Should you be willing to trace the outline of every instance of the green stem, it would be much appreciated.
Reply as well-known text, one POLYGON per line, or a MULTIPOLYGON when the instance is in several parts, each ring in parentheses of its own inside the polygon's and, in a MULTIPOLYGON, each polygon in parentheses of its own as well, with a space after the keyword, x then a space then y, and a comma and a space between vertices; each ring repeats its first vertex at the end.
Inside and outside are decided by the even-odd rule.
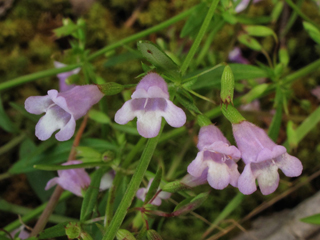
POLYGON ((307 16, 303 13, 301 12, 300 8, 296 5, 290 0, 285 0, 290 7, 301 17, 306 21, 313 25, 314 26, 318 29, 320 30, 320 27, 313 21, 307 16))
MULTIPOLYGON (((26 223, 34 219, 40 215, 46 207, 48 203, 45 203, 33 210, 29 213, 21 217, 22 222, 26 223)), ((18 219, 5 227, 4 226, 4 230, 10 232, 19 227, 20 225, 21 227, 21 223, 20 219, 18 219)), ((60 198, 59 201, 60 202, 74 195, 70 192, 64 192, 60 198)), ((4 232, 0 232, 0 235, 4 235, 5 234, 4 232)))
POLYGON ((107 52, 116 48, 123 46, 123 45, 149 35, 150 34, 161 30, 168 27, 177 22, 183 19, 192 13, 193 11, 196 6, 174 17, 155 26, 138 33, 137 33, 126 38, 109 45, 103 48, 92 54, 88 57, 88 61, 90 61, 107 52))
POLYGON ((218 4, 219 0, 213 0, 213 1, 201 27, 197 36, 188 53, 181 67, 181 75, 183 76, 185 73, 198 48, 201 42, 213 16, 215 10, 218 4))
POLYGON ((24 133, 22 134, 21 135, 14 138, 9 142, 3 146, 1 147, 0 148, 0 155, 1 155, 10 150, 20 143, 25 137, 26 136, 24 133))
POLYGON ((61 68, 56 68, 43 71, 34 73, 20 77, 10 80, 0 84, 0 92, 2 91, 16 86, 22 84, 41 78, 47 77, 59 74, 60 73, 67 72, 79 67, 81 67, 82 64, 79 63, 79 64, 68 65, 68 66, 61 68))
MULTIPOLYGON (((32 210, 33 211, 35 210, 25 207, 10 203, 2 199, 0 199, 0 210, 3 211, 10 212, 16 214, 22 215, 31 214, 32 210)), ((78 219, 71 218, 59 215, 52 214, 49 219, 50 222, 55 223, 60 223, 70 221, 78 221, 78 219)))
POLYGON ((125 217, 128 209, 129 208, 136 193, 141 183, 145 173, 149 165, 151 159, 160 137, 164 125, 163 123, 159 135, 154 138, 149 139, 140 159, 139 163, 126 191, 114 216, 106 233, 103 238, 103 240, 113 240, 125 217))

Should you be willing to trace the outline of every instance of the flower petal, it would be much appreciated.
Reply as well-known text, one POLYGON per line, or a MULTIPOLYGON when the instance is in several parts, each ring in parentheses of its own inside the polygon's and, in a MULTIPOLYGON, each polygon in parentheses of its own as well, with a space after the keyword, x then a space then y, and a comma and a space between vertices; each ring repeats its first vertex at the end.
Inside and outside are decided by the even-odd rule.
POLYGON ((276 163, 277 165, 282 171, 286 176, 291 177, 296 177, 300 175, 301 175, 303 168, 301 161, 297 158, 286 153, 276 159, 276 163))
POLYGON ((140 135, 146 138, 152 138, 157 136, 160 130, 161 124, 161 117, 158 111, 148 111, 146 112, 143 110, 139 111, 136 111, 137 115, 137 129, 140 135))
POLYGON ((130 101, 125 102, 123 106, 116 112, 115 117, 114 119, 116 123, 123 125, 134 119, 136 115, 135 111, 132 110, 131 104, 132 100, 128 100, 130 101))
POLYGON ((227 143, 221 141, 217 141, 213 143, 213 144, 205 146, 201 149, 222 154, 232 158, 234 160, 239 160, 241 157, 241 153, 235 146, 231 146, 227 143))
POLYGON ((168 124, 173 127, 179 127, 183 126, 186 122, 186 115, 182 109, 174 105, 170 100, 166 100, 167 104, 167 106, 165 110, 161 115, 165 118, 168 124))
POLYGON ((238 181, 238 185, 239 191, 246 195, 248 195, 256 191, 257 189, 255 182, 255 178, 251 169, 251 165, 250 163, 245 166, 244 170, 241 174, 238 181))
POLYGON ((171 193, 162 191, 158 194, 158 198, 159 197, 162 199, 167 199, 171 197, 171 193))
POLYGON ((203 158, 204 153, 203 151, 199 151, 195 159, 190 163, 187 169, 188 173, 193 176, 196 177, 200 177, 205 169, 208 167, 207 162, 209 161, 204 161, 203 158))
POLYGON ((162 201, 161 200, 161 199, 158 195, 150 204, 157 206, 160 206, 162 201))
POLYGON ((51 188, 57 184, 58 184, 57 179, 58 181, 58 177, 54 177, 56 178, 53 178, 47 182, 45 189, 46 190, 50 189, 51 188))
POLYGON ((71 178, 66 178, 60 177, 57 179, 57 183, 64 189, 67 190, 80 197, 82 197, 82 190, 78 183, 76 181, 72 180, 69 179, 71 178))
POLYGON ((136 197, 142 200, 143 202, 145 199, 147 191, 146 188, 141 188, 139 189, 138 190, 136 194, 136 197))
POLYGON ((64 127, 69 121, 71 117, 71 115, 63 110, 63 109, 56 105, 52 105, 47 111, 45 115, 42 117, 40 119, 36 126, 35 135, 41 140, 46 140, 50 138, 54 131, 55 131, 64 127))
POLYGON ((266 167, 262 169, 264 170, 259 170, 259 174, 257 177, 260 189, 263 195, 267 195, 273 193, 277 188, 279 184, 279 179, 278 168, 275 164, 271 164, 266 167))
POLYGON ((207 178, 209 185, 215 189, 219 189, 220 190, 226 188, 230 182, 230 175, 228 171, 228 167, 225 163, 221 164, 214 161, 208 161, 207 163, 209 168, 207 178))
POLYGON ((111 175, 111 171, 107 173, 106 173, 102 176, 99 189, 103 191, 104 190, 109 189, 112 185, 114 177, 112 173, 111 175))
POLYGON ((169 96, 167 84, 165 81, 159 74, 151 72, 144 76, 139 83, 136 88, 137 90, 139 89, 143 89, 147 92, 149 88, 155 86, 159 87, 162 91, 163 93, 167 94, 167 98, 168 100, 169 96))
POLYGON ((27 98, 25 102, 25 108, 29 113, 36 114, 40 114, 46 111, 49 106, 53 104, 53 102, 49 96, 47 95, 45 96, 32 96, 27 98))
POLYGON ((76 124, 75 120, 72 115, 68 123, 63 127, 61 129, 55 136, 58 141, 66 141, 70 139, 73 135, 75 131, 76 124))

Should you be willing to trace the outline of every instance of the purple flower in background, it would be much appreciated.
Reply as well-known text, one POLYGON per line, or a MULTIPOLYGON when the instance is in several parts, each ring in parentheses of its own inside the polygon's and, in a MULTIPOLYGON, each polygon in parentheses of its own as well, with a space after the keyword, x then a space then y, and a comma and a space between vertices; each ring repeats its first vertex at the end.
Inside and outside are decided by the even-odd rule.
POLYGON ((316 97, 317 97, 318 100, 320 100, 320 86, 317 86, 317 87, 311 90, 311 93, 316 97))
POLYGON ((230 146, 230 144, 217 127, 213 125, 209 125, 201 128, 199 134, 199 141, 197 146, 200 151, 198 152, 197 156, 191 163, 188 167, 188 173, 194 177, 199 178, 207 172, 207 180, 211 187, 218 189, 223 189, 230 184, 236 187, 237 185, 238 178, 240 174, 238 171, 236 161, 241 158, 241 154, 239 150, 234 146, 230 146))
POLYGON ((30 233, 25 230, 25 226, 23 225, 18 228, 14 230, 10 233, 10 236, 13 238, 15 238, 15 235, 19 232, 18 238, 22 239, 23 240, 29 238, 30 233))
MULTIPOLYGON (((91 180, 88 174, 85 170, 84 168, 75 168, 77 169, 59 170, 58 171, 58 176, 60 177, 56 177, 48 181, 47 186, 46 184, 45 190, 47 190, 57 184, 61 186, 62 188, 71 192, 78 196, 82 196, 82 191, 87 189, 90 184, 91 180)), ((83 161, 73 160, 74 161, 69 161, 61 165, 66 165, 81 164, 82 162, 83 161)))
POLYGON ((239 178, 238 185, 239 190, 244 194, 250 194, 257 190, 255 179, 257 179, 262 194, 267 195, 275 191, 279 183, 279 179, 278 168, 280 168, 287 177, 298 177, 302 172, 302 165, 299 159, 288 154, 285 147, 275 144, 267 135, 264 130, 247 121, 243 121, 238 124, 233 124, 233 133, 239 149, 241 152, 242 158, 246 165, 243 172, 239 178))
MULTIPOLYGON (((59 77, 59 86, 60 92, 64 92, 69 90, 76 86, 77 85, 73 84, 70 85, 66 83, 66 79, 72 75, 78 74, 80 72, 81 68, 77 68, 71 71, 58 74, 57 75, 58 79, 59 77)), ((68 66, 64 64, 56 61, 54 61, 54 64, 55 68, 62 68, 68 66)))
POLYGON ((115 172, 112 170, 108 172, 103 175, 100 182, 100 188, 99 186, 100 191, 103 191, 108 189, 112 186, 113 180, 115 176, 115 172))
POLYGON ((232 51, 229 52, 228 59, 233 62, 244 64, 248 64, 250 63, 247 59, 243 57, 241 50, 239 47, 235 47, 232 51))
POLYGON ((161 125, 161 118, 164 117, 169 125, 173 127, 180 127, 184 125, 186 121, 186 116, 183 110, 172 103, 169 99, 168 86, 161 76, 155 73, 149 73, 140 81, 131 97, 132 99, 124 103, 124 105, 117 112, 115 116, 115 122, 119 124, 125 124, 137 117, 137 128, 140 135, 146 138, 152 138, 158 135, 161 125))
MULTIPOLYGON (((170 198, 171 194, 171 193, 161 191, 157 196, 150 204, 158 206, 160 206, 162 201, 160 200, 162 199, 166 199, 170 198)), ((148 184, 147 188, 140 188, 137 192, 135 196, 143 201, 144 201, 147 193, 153 181, 151 178, 148 184)))
POLYGON ((65 141, 71 138, 74 134, 76 123, 75 121, 85 115, 90 108, 99 101, 104 95, 100 91, 96 85, 84 85, 82 86, 77 86, 68 91, 60 93, 56 90, 49 90, 47 96, 32 96, 26 99, 25 104, 25 108, 29 113, 36 114, 40 114, 44 112, 45 114, 39 121, 36 126, 35 135, 41 140, 48 140, 54 132, 59 129, 60 130, 55 136, 58 141, 65 141))
POLYGON ((262 110, 260 108, 260 101, 257 99, 256 99, 251 102, 247 104, 242 105, 240 106, 240 110, 245 111, 258 111, 262 110))
MULTIPOLYGON (((235 11, 238 13, 246 9, 248 5, 250 2, 250 0, 243 0, 236 6, 235 11)), ((253 3, 256 3, 262 1, 260 0, 253 0, 253 3)), ((234 0, 234 2, 236 2, 239 0, 234 0)))

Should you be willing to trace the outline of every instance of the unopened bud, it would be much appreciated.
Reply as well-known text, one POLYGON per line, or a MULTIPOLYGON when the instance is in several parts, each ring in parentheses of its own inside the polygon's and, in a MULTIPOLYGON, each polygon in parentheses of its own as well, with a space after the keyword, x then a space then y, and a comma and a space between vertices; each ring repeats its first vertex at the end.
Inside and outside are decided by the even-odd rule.
POLYGON ((137 239, 133 236, 132 232, 131 234, 128 230, 123 229, 119 229, 117 232, 116 236, 117 240, 135 240, 137 239))
POLYGON ((148 230, 147 233, 147 239, 150 240, 163 240, 163 239, 156 231, 151 229, 152 230, 148 230))
POLYGON ((79 223, 71 222, 67 224, 65 228, 65 231, 68 238, 71 239, 79 238, 81 232, 81 228, 80 225, 77 224, 79 223))
POLYGON ((221 92, 220 94, 221 102, 227 105, 231 103, 233 105, 234 86, 234 77, 231 69, 230 66, 227 65, 224 69, 221 80, 221 92))

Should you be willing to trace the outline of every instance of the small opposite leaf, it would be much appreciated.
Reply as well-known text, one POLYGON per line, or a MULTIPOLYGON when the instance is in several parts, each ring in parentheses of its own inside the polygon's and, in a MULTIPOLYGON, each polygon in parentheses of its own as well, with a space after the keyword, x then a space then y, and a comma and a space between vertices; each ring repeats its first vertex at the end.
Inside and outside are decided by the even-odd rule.
POLYGON ((320 214, 316 214, 305 218, 299 219, 303 222, 313 224, 320 225, 320 214))
POLYGON ((66 231, 65 227, 70 223, 68 222, 63 222, 65 223, 61 223, 49 228, 47 228, 42 232, 40 233, 38 238, 41 239, 50 239, 58 237, 64 236, 66 235, 66 231))
POLYGON ((137 45, 139 50, 143 56, 145 58, 151 63, 158 69, 164 73, 176 79, 180 77, 178 65, 175 64, 173 60, 156 45, 148 41, 139 41, 137 45))
POLYGON ((189 201, 189 198, 181 202, 184 204, 179 204, 176 208, 174 212, 171 214, 174 216, 178 216, 182 214, 188 213, 188 212, 192 211, 197 208, 207 199, 208 195, 208 193, 202 193, 200 194, 189 201))
POLYGON ((152 182, 145 199, 144 204, 147 204, 157 192, 159 188, 161 181, 162 174, 162 170, 163 169, 159 168, 155 176, 155 177, 152 182))
POLYGON ((101 153, 90 147, 83 146, 80 146, 76 147, 76 152, 77 156, 83 158, 80 160, 84 163, 89 162, 96 162, 100 160, 102 155, 101 153))
POLYGON ((92 108, 89 112, 89 118, 99 123, 105 124, 109 124, 111 121, 109 117, 104 113, 100 111, 93 109, 92 108))
POLYGON ((255 39, 246 34, 241 34, 238 38, 239 42, 254 50, 259 51, 263 50, 262 49, 262 47, 259 42, 255 39))
POLYGON ((177 92, 176 97, 179 102, 186 108, 190 111, 197 112, 195 113, 202 114, 200 110, 198 109, 194 103, 193 99, 187 91, 183 89, 179 89, 177 92))

